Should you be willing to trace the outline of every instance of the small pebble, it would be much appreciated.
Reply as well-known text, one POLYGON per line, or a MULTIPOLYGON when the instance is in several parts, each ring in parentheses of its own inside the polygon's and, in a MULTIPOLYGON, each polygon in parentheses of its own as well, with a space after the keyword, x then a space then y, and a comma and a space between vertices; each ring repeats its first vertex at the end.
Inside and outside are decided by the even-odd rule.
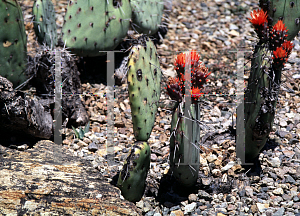
POLYGON ((90 151, 94 152, 98 150, 98 146, 93 142, 89 144, 88 149, 90 151))

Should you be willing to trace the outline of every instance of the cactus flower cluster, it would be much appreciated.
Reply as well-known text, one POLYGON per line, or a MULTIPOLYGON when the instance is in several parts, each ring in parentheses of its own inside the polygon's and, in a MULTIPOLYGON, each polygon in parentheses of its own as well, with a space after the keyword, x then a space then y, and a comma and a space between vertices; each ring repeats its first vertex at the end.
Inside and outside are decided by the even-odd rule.
MULTIPOLYGON (((200 60, 200 56, 195 50, 191 50, 191 81, 192 85, 191 90, 192 101, 195 102, 197 101, 199 97, 203 94, 200 89, 202 89, 204 84, 207 82, 207 78, 210 74, 209 72, 208 74, 208 69, 204 66, 200 60)), ((173 100, 177 100, 175 101, 181 102, 185 91, 185 77, 184 79, 185 63, 186 53, 181 53, 179 54, 178 54, 174 62, 175 69, 177 73, 177 77, 176 78, 170 77, 168 81, 166 89, 168 94, 171 98, 173 100)))
POLYGON ((269 48, 272 52, 273 53, 273 57, 272 57, 274 61, 277 66, 284 66, 284 64, 287 60, 290 54, 293 47, 293 46, 292 42, 287 40, 288 34, 287 35, 288 30, 282 20, 278 20, 276 24, 271 28, 273 29, 269 29, 267 12, 266 12, 262 9, 257 9, 259 10, 255 10, 250 14, 252 18, 249 18, 249 20, 252 24, 259 38, 261 43, 268 43, 269 48))

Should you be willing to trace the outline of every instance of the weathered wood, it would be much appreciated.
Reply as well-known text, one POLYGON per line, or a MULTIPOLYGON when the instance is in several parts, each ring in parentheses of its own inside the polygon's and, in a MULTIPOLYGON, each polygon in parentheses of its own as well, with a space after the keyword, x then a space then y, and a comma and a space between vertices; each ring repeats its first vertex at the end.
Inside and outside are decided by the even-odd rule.
POLYGON ((0 145, 0 215, 4 215, 8 214, 15 215, 108 215, 116 216, 121 215, 142 215, 134 204, 120 198, 121 193, 119 189, 113 186, 102 177, 97 170, 93 168, 89 162, 80 158, 71 155, 68 150, 50 141, 40 141, 32 148, 22 152, 4 147, 0 145))
POLYGON ((76 127, 85 125, 88 122, 89 118, 85 108, 84 104, 79 95, 82 94, 81 85, 80 74, 77 68, 76 63, 75 57, 71 55, 68 51, 62 48, 54 50, 47 50, 46 47, 40 47, 35 56, 29 63, 28 66, 27 75, 34 78, 28 84, 36 88, 36 93, 40 98, 49 100, 47 106, 53 110, 55 101, 54 100, 55 85, 61 85, 62 89, 62 97, 61 101, 62 111, 62 115, 63 121, 68 117, 68 126, 71 127, 71 125, 76 127), (55 62, 55 52, 60 55, 61 59, 61 79, 62 83, 57 82, 55 78, 55 70, 58 66, 55 62))
POLYGON ((19 132, 23 132, 32 136, 42 138, 49 139, 52 134, 52 117, 50 112, 46 111, 42 105, 36 97, 29 97, 24 93, 20 91, 14 91, 12 83, 5 78, 0 76, 0 130, 4 129, 8 130, 13 131, 17 134, 19 132))

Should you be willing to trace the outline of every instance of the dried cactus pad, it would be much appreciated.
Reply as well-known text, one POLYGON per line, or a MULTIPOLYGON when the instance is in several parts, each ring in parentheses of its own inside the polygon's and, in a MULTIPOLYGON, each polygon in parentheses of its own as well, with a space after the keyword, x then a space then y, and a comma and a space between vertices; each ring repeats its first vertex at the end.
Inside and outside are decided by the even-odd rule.
POLYGON ((25 72, 27 64, 27 42, 24 24, 23 19, 22 11, 17 1, 7 0, 5 1, 0 1, 0 21, 1 19, 0 28, 0 75, 6 78, 13 83, 15 88, 26 80, 25 72))
POLYGON ((80 56, 87 57, 99 56, 105 54, 105 53, 98 51, 107 51, 115 49, 119 43, 123 41, 123 39, 126 35, 129 28, 131 16, 131 7, 128 0, 76 0, 71 2, 70 0, 64 20, 64 24, 62 29, 63 41, 68 48, 74 53, 80 56))

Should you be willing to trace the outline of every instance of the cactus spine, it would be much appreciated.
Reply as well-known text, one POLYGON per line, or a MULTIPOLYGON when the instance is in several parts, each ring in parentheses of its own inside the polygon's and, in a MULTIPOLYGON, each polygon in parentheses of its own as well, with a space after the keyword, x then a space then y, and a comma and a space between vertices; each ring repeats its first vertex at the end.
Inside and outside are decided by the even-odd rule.
POLYGON ((44 44, 44 43, 51 48, 54 48, 57 42, 57 34, 55 18, 55 12, 53 4, 51 0, 36 0, 34 3, 33 7, 32 12, 34 16, 34 30, 37 37, 38 41, 40 44, 44 44))
POLYGON ((260 1, 260 5, 264 9, 251 12, 251 21, 259 38, 258 44, 254 48, 254 56, 251 63, 251 71, 245 94, 245 119, 245 150, 246 162, 250 162, 257 157, 260 151, 264 146, 266 142, 274 121, 276 104, 278 96, 281 79, 281 73, 285 63, 292 50, 293 46, 290 41, 294 38, 299 29, 295 22, 296 19, 295 14, 299 15, 300 3, 294 2, 292 6, 290 1, 260 1), (282 20, 278 20, 278 17, 283 15, 282 20), (285 28, 287 24, 291 29, 285 28), (294 17, 290 18, 292 14, 294 17))
POLYGON ((154 124, 160 96, 160 89, 161 75, 160 65, 156 49, 152 41, 147 36, 143 35, 133 42, 134 44, 130 52, 127 67, 128 65, 128 87, 134 133, 134 134, 137 141, 131 149, 130 153, 125 162, 122 170, 119 175, 118 186, 121 190, 123 196, 128 200, 134 202, 139 201, 142 197, 145 187, 145 183, 150 164, 150 147, 147 141, 149 138, 154 124))
POLYGON ((27 65, 27 41, 23 19, 22 11, 17 1, 13 0, 0 1, 0 19, 2 23, 0 25, 0 39, 1 43, 0 60, 0 66, 1 70, 0 75, 6 78, 12 82, 15 88, 26 80, 25 72, 27 65))

